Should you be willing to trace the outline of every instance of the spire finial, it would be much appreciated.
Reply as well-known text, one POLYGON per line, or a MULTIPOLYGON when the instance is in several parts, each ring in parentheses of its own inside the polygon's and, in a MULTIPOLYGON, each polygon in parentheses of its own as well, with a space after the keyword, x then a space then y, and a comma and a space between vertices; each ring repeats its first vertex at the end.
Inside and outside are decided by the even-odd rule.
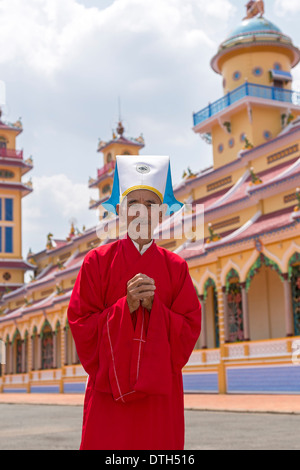
POLYGON ((117 129, 116 129, 119 136, 122 136, 124 132, 124 127, 122 123, 121 110, 121 105, 120 96, 118 96, 118 104, 119 120, 118 124, 117 129))
POLYGON ((246 17, 243 19, 249 19, 254 17, 258 15, 261 17, 262 17, 265 11, 264 8, 264 1, 262 0, 249 0, 246 5, 247 13, 246 17))
POLYGON ((122 122, 123 121, 119 121, 117 129, 116 129, 118 134, 120 135, 118 136, 123 136, 124 130, 125 130, 123 125, 122 122))

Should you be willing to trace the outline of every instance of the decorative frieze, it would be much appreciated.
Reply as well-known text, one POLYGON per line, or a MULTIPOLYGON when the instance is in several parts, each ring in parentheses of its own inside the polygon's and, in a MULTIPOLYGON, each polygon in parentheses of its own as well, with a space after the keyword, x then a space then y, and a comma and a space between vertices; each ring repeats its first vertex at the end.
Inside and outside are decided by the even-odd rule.
POLYGON ((207 192, 213 191, 223 186, 225 186, 232 183, 232 177, 231 175, 214 182, 207 185, 207 192))
POLYGON ((240 216, 238 216, 216 223, 212 224, 212 226, 211 226, 213 230, 217 230, 231 225, 238 224, 240 223, 240 216))
POLYGON ((279 152, 277 152, 267 157, 267 163, 270 164, 275 162, 290 155, 295 153, 299 151, 299 145, 297 144, 294 145, 289 147, 279 152))

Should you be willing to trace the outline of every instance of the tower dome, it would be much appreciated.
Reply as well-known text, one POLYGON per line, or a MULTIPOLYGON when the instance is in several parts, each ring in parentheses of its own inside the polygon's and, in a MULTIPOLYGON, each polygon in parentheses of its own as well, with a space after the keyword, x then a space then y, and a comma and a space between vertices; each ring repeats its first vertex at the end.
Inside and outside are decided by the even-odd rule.
POLYGON ((226 55, 234 53, 236 51, 237 53, 241 52, 245 49, 254 48, 269 48, 268 47, 276 48, 279 52, 284 53, 289 56, 291 67, 295 67, 300 62, 300 52, 298 48, 294 46, 290 37, 286 35, 273 23, 264 17, 259 17, 247 18, 243 20, 235 27, 224 41, 220 45, 217 54, 212 58, 211 65, 214 71, 221 74, 222 64, 226 55))
POLYGON ((227 41, 225 39, 225 42, 244 38, 251 35, 255 34, 256 37, 262 37, 262 38, 270 36, 270 37, 275 36, 276 40, 279 36, 283 36, 281 31, 275 24, 263 17, 255 17, 250 19, 244 19, 229 35, 227 41))

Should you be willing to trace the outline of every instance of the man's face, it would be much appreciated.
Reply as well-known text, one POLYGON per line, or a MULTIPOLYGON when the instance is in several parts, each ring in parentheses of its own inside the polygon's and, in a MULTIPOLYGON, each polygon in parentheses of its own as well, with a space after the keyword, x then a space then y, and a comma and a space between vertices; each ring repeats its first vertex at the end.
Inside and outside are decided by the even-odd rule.
POLYGON ((121 204, 117 204, 116 208, 117 212, 120 217, 126 217, 127 229, 130 237, 135 240, 139 239, 143 239, 147 240, 152 239, 153 232, 159 223, 161 223, 164 215, 167 209, 167 205, 162 203, 158 195, 150 190, 144 189, 139 189, 130 192, 124 199, 121 204))

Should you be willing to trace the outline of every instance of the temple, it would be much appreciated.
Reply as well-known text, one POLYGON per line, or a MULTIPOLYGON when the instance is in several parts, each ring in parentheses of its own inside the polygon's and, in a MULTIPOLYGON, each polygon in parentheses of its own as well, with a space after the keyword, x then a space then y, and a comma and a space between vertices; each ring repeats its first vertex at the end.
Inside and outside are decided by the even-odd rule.
POLYGON ((193 115, 194 131, 213 147, 213 166, 185 179, 174 189, 175 196, 184 201, 192 202, 197 212, 197 204, 203 204, 205 213, 205 238, 204 243, 187 242, 176 246, 175 251, 186 259, 202 304, 203 326, 196 351, 186 369, 185 382, 186 390, 202 392, 241 393, 300 393, 300 368, 292 361, 295 338, 300 335, 300 177, 300 94, 292 89, 292 69, 300 61, 300 53, 290 38, 263 16, 253 16, 242 21, 222 43, 211 61, 211 67, 223 79, 223 96, 193 115))
MULTIPOLYGON (((300 338, 300 94, 292 89, 292 69, 300 62, 300 52, 290 38, 264 16, 263 1, 247 3, 247 16, 223 41, 211 62, 212 70, 222 77, 222 94, 193 115, 193 131, 206 141, 212 152, 212 166, 198 171, 185 170, 182 179, 173 189, 176 199, 193 206, 189 217, 196 218, 198 210, 204 207, 204 241, 174 238, 157 240, 157 244, 175 252, 186 260, 202 306, 203 318, 202 332, 183 375, 185 391, 196 393, 300 393, 300 366, 293 360, 296 341, 300 338)), ((0 392, 84 392, 86 376, 78 358, 67 320, 67 307, 74 283, 84 257, 91 248, 114 240, 109 228, 118 218, 104 210, 100 205, 108 199, 111 191, 117 154, 136 155, 145 146, 144 137, 127 137, 121 120, 109 141, 98 141, 98 151, 102 156, 102 166, 88 183, 89 187, 99 191, 99 198, 90 200, 89 209, 99 211, 99 224, 108 224, 107 235, 99 240, 98 227, 80 229, 72 224, 65 239, 56 239, 50 232, 46 239, 45 249, 37 253, 29 252, 26 261, 22 260, 19 243, 21 235, 21 197, 31 191, 30 185, 21 183, 21 175, 32 169, 32 160, 23 161, 23 155, 15 150, 14 138, 21 128, 0 123, 0 153, 2 196, 1 222, 2 264, 0 268, 3 272, 0 324, 0 338, 6 345, 6 360, 1 369, 0 392), (25 269, 33 269, 32 281, 25 284, 22 276, 25 269), (5 213, 11 218, 11 203, 5 202, 5 198, 14 200, 12 220, 5 219, 5 213), (9 227, 13 229, 13 244, 5 241, 10 232, 9 227), (13 170, 16 177, 7 176, 13 170)), ((178 213, 167 219, 174 232, 179 222, 178 213)))

